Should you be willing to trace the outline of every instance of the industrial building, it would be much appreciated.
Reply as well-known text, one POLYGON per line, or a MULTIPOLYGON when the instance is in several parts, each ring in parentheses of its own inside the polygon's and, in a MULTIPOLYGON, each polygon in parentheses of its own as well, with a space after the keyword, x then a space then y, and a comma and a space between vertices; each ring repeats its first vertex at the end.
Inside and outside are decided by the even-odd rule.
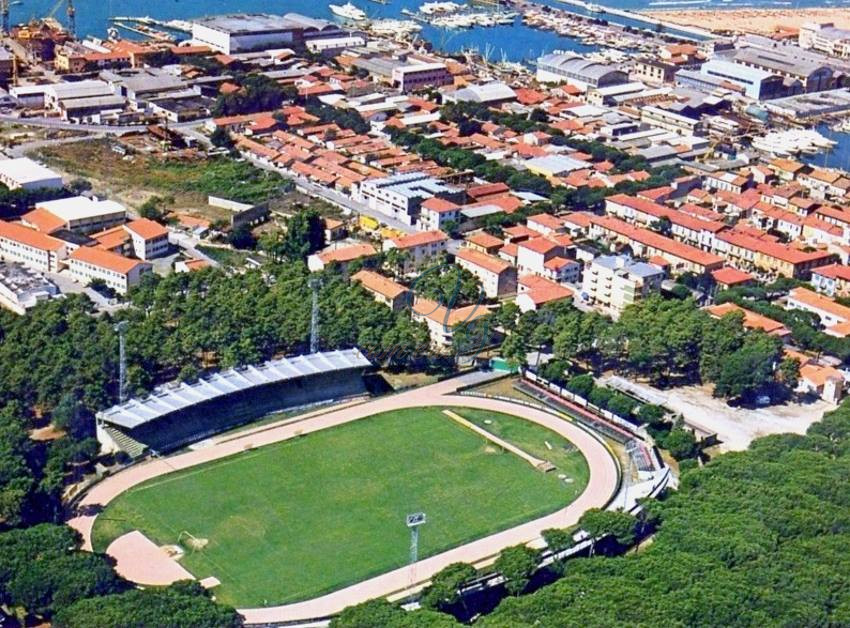
POLYGON ((436 197, 459 202, 463 200, 463 192, 442 182, 422 172, 411 172, 388 177, 368 180, 361 183, 356 192, 356 199, 367 204, 371 208, 411 226, 417 222, 422 202, 429 198, 436 197))
POLYGON ((553 53, 537 58, 537 81, 544 83, 568 83, 585 91, 590 88, 597 88, 629 82, 627 74, 616 66, 592 61, 581 56, 558 53, 553 53))
POLYGON ((24 157, 15 159, 0 160, 0 182, 11 190, 20 189, 30 190, 45 189, 62 189, 63 183, 61 175, 29 158, 24 157))
POLYGON ((283 15, 261 14, 236 14, 212 16, 199 19, 192 23, 192 39, 197 44, 206 45, 213 49, 228 55, 232 54, 281 48, 304 48, 308 41, 326 38, 338 38, 347 34, 337 24, 325 20, 312 18, 293 13, 283 15))
MULTIPOLYGON (((782 97, 792 93, 782 77, 776 74, 757 67, 750 67, 719 57, 710 60, 701 66, 700 74, 721 84, 728 83, 741 87, 745 95, 754 100, 764 100, 782 97)), ((686 79, 688 73, 680 71, 677 75, 677 81, 692 86, 701 87, 686 79)))

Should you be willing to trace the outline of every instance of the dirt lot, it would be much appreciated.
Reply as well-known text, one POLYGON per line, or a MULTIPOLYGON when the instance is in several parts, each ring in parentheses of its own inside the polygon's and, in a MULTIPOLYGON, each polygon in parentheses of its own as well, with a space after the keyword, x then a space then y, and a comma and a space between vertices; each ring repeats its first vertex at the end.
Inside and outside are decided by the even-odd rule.
POLYGON ((835 406, 819 399, 810 403, 791 403, 754 409, 731 407, 723 400, 712 397, 709 386, 690 386, 664 391, 647 386, 651 391, 667 398, 666 406, 684 417, 686 423, 702 430, 717 433, 721 451, 737 451, 746 449, 754 438, 777 433, 804 433, 811 424, 820 420, 825 412, 832 410, 835 406))

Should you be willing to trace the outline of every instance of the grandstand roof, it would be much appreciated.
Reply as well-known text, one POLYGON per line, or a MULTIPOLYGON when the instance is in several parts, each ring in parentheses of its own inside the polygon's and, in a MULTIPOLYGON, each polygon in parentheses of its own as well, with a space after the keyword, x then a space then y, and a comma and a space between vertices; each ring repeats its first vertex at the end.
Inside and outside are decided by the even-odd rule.
POLYGON ((276 383, 311 375, 357 368, 367 368, 371 363, 356 348, 338 351, 322 352, 273 360, 257 366, 250 366, 219 372, 192 384, 174 382, 155 389, 148 397, 131 400, 98 413, 99 420, 127 429, 132 429, 188 407, 236 392, 267 384, 276 383))

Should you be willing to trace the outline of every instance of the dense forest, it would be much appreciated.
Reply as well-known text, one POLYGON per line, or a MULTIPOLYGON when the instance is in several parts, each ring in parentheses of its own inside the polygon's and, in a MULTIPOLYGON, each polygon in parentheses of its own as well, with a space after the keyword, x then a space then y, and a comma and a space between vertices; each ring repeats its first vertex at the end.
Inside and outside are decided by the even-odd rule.
MULTIPOLYGON (((529 595, 510 595, 492 612, 474 623, 481 627, 566 626, 850 626, 850 558, 846 551, 850 538, 850 401, 846 403, 810 428, 806 435, 775 435, 756 440, 748 451, 723 454, 705 466, 682 473, 680 489, 662 501, 647 504, 658 531, 649 544, 625 556, 575 559, 564 564, 561 578, 529 595)), ((458 626, 450 615, 429 610, 409 613, 387 603, 375 601, 349 609, 333 622, 334 628, 348 628, 380 625, 392 628, 458 626)))

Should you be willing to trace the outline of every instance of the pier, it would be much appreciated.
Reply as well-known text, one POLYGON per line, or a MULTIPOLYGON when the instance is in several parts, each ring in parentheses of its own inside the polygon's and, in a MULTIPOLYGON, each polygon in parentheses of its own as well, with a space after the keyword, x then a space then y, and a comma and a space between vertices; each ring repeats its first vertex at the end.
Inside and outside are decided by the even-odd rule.
POLYGON ((694 39, 702 39, 711 38, 715 36, 711 31, 697 27, 691 26, 685 26, 666 21, 644 14, 629 10, 586 2, 582 0, 558 0, 559 2, 580 8, 592 15, 612 15, 646 23, 651 25, 658 26, 692 35, 694 39))

